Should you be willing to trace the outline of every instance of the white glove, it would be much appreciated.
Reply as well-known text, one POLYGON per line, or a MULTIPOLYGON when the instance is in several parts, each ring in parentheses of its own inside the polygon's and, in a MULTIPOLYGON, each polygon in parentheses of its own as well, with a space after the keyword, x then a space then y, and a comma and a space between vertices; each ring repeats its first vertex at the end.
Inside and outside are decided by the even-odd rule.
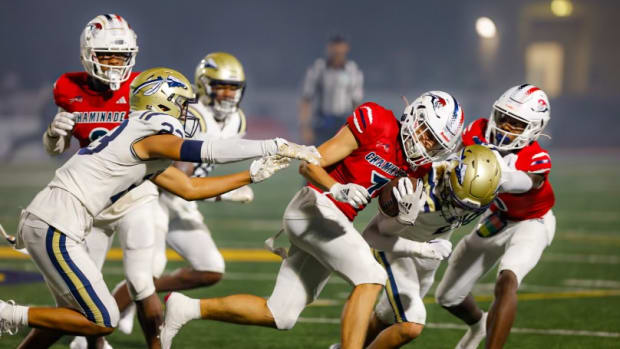
POLYGON ((274 140, 277 146, 277 155, 301 160, 306 161, 312 164, 316 165, 320 165, 320 160, 321 156, 315 146, 309 146, 301 145, 293 143, 281 138, 275 138, 274 140))
POLYGON ((63 111, 59 111, 55 116, 53 120, 48 129, 48 135, 55 138, 68 135, 72 130, 75 125, 75 121, 76 114, 63 111))
POLYGON ((248 186, 244 186, 228 192, 220 195, 220 199, 226 201, 233 201, 235 202, 248 203, 254 200, 254 194, 252 189, 248 186))
POLYGON ((438 260, 443 260, 449 257, 452 249, 452 245, 450 241, 445 239, 435 239, 429 241, 425 243, 419 243, 416 248, 413 254, 417 257, 438 260))
POLYGON ((250 166, 250 176, 253 183, 257 183, 261 182, 270 177, 276 172, 289 166, 291 158, 275 155, 261 158, 253 161, 250 166))
POLYGON ((418 183, 414 192, 412 183, 408 177, 399 179, 398 186, 395 186, 392 190, 399 207, 399 212, 397 219, 401 224, 412 225, 414 224, 421 209, 425 201, 425 194, 423 190, 424 185, 419 179, 418 183))
POLYGON ((347 203, 356 208, 362 207, 364 205, 369 204, 370 196, 366 188, 354 183, 343 184, 339 183, 336 183, 331 187, 329 192, 335 200, 347 203))

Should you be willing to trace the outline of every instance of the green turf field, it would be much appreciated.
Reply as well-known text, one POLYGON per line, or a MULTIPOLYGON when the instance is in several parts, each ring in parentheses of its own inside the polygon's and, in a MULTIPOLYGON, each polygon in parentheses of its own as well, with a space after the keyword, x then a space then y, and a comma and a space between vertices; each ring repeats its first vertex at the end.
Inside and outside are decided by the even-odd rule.
MULTIPOLYGON (((539 265, 526 277, 521 291, 517 317, 507 348, 620 348, 620 204, 619 165, 617 156, 606 158, 581 157, 577 159, 557 156, 554 160, 552 179, 557 197, 556 209, 557 229, 553 244, 546 251, 539 265)), ((189 323, 176 338, 174 348, 326 348, 339 339, 338 317, 350 287, 335 277, 324 291, 319 302, 303 312, 301 322, 292 330, 287 332, 202 321, 189 323)), ((206 203, 201 205, 218 246, 224 248, 261 248, 264 239, 279 230, 281 215, 287 203, 303 181, 292 168, 263 184, 254 186, 256 198, 252 204, 206 203)), ((23 166, 3 166, 0 170, 0 221, 7 230, 15 231, 19 207, 27 205, 36 192, 52 177, 53 163, 23 166)), ((208 297, 239 293, 251 293, 263 296, 270 294, 278 267, 276 262, 228 262, 225 279, 214 287, 187 292, 192 297, 208 297)), ((427 300, 428 324, 421 337, 407 347, 453 348, 464 331, 460 323, 433 302, 433 287, 427 300)), ((21 304, 50 305, 52 301, 43 282, 10 285, 0 277, 0 300, 12 299, 21 304)), ((143 348, 143 339, 137 324, 131 337, 117 332, 108 338, 114 348, 143 348)), ((488 275, 474 291, 484 308, 488 308, 493 289, 494 275, 488 275)), ((0 270, 36 271, 34 264, 27 260, 0 259, 0 270)), ((109 261, 103 269, 109 287, 113 287, 122 277, 121 262, 109 261)), ((0 338, 0 348, 14 348, 28 329, 22 329, 17 336, 0 338)), ((375 206, 370 206, 355 223, 361 230, 375 211, 375 206)), ((470 227, 466 227, 453 236, 454 244, 470 227)), ((68 348, 69 338, 58 343, 54 348, 68 348)), ((168 265, 169 271, 183 263, 175 262, 168 265)))

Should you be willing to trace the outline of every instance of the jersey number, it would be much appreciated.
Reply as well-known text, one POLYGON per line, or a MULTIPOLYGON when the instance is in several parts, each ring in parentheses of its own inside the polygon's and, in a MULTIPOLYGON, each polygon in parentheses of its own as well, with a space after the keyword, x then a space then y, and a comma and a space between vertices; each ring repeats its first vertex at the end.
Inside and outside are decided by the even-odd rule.
POLYGON ((390 181, 389 180, 389 179, 373 170, 371 173, 371 182, 373 185, 367 188, 369 195, 372 196, 375 191, 381 188, 390 181))
POLYGON ((114 140, 123 130, 127 125, 129 121, 125 120, 117 127, 110 133, 108 133, 104 136, 97 139, 98 144, 92 148, 91 147, 92 144, 86 147, 80 149, 78 153, 80 155, 89 155, 100 152, 108 145, 110 141, 114 140))

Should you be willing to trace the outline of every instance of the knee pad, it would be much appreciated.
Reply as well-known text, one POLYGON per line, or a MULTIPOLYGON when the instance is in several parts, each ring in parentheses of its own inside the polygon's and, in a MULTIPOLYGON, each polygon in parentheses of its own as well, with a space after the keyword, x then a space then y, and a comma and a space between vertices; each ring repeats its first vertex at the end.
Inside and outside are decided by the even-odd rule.
POLYGON ((136 301, 142 300, 155 293, 155 288, 152 274, 148 272, 144 271, 135 271, 127 274, 127 280, 129 292, 133 300, 136 301))
POLYGON ((278 330, 289 330, 293 328, 296 323, 303 308, 305 308, 305 304, 301 307, 288 306, 290 305, 283 302, 272 301, 272 298, 269 298, 267 302, 267 306, 271 313, 274 319, 274 321, 278 330))
POLYGON ((445 307, 450 307, 455 306, 463 302, 467 294, 460 295, 458 291, 454 289, 446 289, 446 287, 442 287, 442 283, 440 283, 435 292, 435 297, 436 301, 440 306, 445 307))

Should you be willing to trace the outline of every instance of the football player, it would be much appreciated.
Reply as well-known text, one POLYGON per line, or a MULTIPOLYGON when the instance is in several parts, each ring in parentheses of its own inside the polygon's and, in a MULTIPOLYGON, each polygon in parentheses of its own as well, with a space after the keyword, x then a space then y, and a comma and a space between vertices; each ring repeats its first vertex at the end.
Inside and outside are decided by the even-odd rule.
MULTIPOLYGON (((156 224, 156 246, 154 255, 153 270, 155 278, 155 287, 157 292, 166 292, 212 285, 221 279, 225 269, 224 259, 218 250, 205 223, 196 203, 185 200, 164 190, 160 195, 160 205, 163 212, 155 216, 156 224), (187 261, 191 264, 166 275, 161 275, 166 265, 166 243, 187 261)), ((196 67, 194 84, 197 88, 198 102, 189 105, 189 112, 200 120, 200 128, 195 138, 202 139, 226 139, 243 137, 246 131, 245 115, 239 106, 245 90, 245 75, 243 67, 237 58, 228 53, 217 52, 206 55, 196 67)), ((135 307, 130 301, 128 288, 120 286, 114 294, 121 312, 118 329, 125 333, 130 333, 133 326, 134 311, 135 307)), ((253 200, 253 191, 248 185, 215 197, 215 200, 249 202, 253 200)), ((207 176, 214 168, 214 164, 202 164, 176 163, 175 166, 185 170, 188 175, 207 176)))
POLYGON ((319 295, 331 274, 335 272, 355 287, 345 305, 342 321, 342 348, 362 348, 371 311, 378 293, 387 278, 385 270, 374 258, 370 248, 351 223, 356 216, 390 179, 407 174, 418 178, 428 171, 430 162, 444 159, 457 146, 464 119, 463 110, 454 98, 445 92, 433 91, 424 94, 407 108, 399 123, 392 112, 374 103, 361 104, 348 118, 346 123, 335 136, 320 146, 321 165, 301 164, 300 171, 310 182, 294 196, 284 213, 283 224, 291 245, 278 274, 274 290, 268 300, 254 295, 234 295, 222 298, 196 300, 174 292, 168 297, 164 325, 160 335, 163 348, 168 349, 174 336, 187 321, 198 318, 245 324, 265 326, 285 330, 294 326, 302 310, 319 295))
POLYGON ((25 247, 45 279, 59 307, 27 307, 0 301, 0 330, 10 333, 23 324, 34 328, 23 341, 22 346, 48 347, 64 334, 70 333, 88 336, 100 336, 110 334, 117 325, 119 314, 118 308, 103 279, 101 272, 86 252, 83 238, 89 230, 94 218, 120 197, 147 180, 188 200, 208 198, 269 177, 278 170, 286 167, 292 157, 319 164, 319 155, 315 148, 300 146, 281 139, 261 141, 239 140, 222 140, 212 141, 186 140, 194 135, 198 126, 197 120, 187 114, 188 103, 196 99, 190 83, 183 75, 169 68, 152 68, 138 75, 131 84, 131 116, 113 130, 80 150, 59 169, 50 183, 39 193, 21 214, 17 237, 16 248, 25 247), (266 156, 251 163, 249 171, 219 177, 201 178, 190 178, 178 169, 169 166, 173 160, 196 162, 223 163, 255 158, 266 156))
POLYGON ((500 150, 506 164, 503 170, 504 181, 497 199, 482 217, 477 227, 458 243, 449 261, 449 265, 436 291, 436 297, 439 304, 469 325, 469 329, 456 348, 476 348, 486 335, 486 348, 502 348, 506 341, 516 314, 517 290, 523 279, 536 265, 545 249, 552 241, 555 231, 555 219, 552 210, 555 200, 549 177, 551 162, 548 152, 542 148, 537 141, 550 119, 549 102, 545 92, 529 83, 509 88, 494 104, 490 119, 477 119, 463 133, 462 140, 465 145, 490 143, 500 150), (488 313, 483 313, 476 304, 470 292, 477 281, 494 266, 499 261, 498 274, 495 287, 495 299, 488 313))
MULTIPOLYGON (((59 110, 43 137, 43 143, 48 153, 55 155, 66 151, 69 147, 72 135, 78 140, 80 147, 84 147, 118 125, 129 116, 129 86, 138 73, 132 72, 138 50, 136 35, 124 18, 115 14, 99 15, 87 23, 80 37, 80 58, 85 71, 63 74, 54 84, 54 98, 59 110)), ((139 305, 140 321, 145 333, 147 342, 152 346, 157 344, 156 334, 162 315, 161 304, 154 291, 151 268, 155 231, 150 214, 157 209, 158 191, 153 183, 146 182, 126 195, 96 217, 94 225, 85 239, 86 247, 95 264, 101 269, 112 240, 112 233, 117 232, 124 252, 123 257, 125 274, 131 285, 131 299, 139 305)), ((77 336, 70 345, 70 349, 87 349, 87 338, 77 336)), ((105 348, 112 348, 105 342, 105 348)))
POLYGON ((423 299, 433 283, 435 273, 441 261, 449 256, 451 250, 450 235, 457 228, 472 221, 483 213, 495 197, 501 181, 501 159, 489 148, 479 145, 472 145, 463 149, 455 160, 433 163, 433 169, 421 179, 414 190, 409 178, 401 178, 397 186, 392 189, 399 206, 399 214, 393 218, 381 213, 376 215, 362 234, 374 251, 376 257, 388 273, 388 281, 372 316, 366 340, 366 348, 399 348, 419 336, 424 328, 426 314, 423 299))

